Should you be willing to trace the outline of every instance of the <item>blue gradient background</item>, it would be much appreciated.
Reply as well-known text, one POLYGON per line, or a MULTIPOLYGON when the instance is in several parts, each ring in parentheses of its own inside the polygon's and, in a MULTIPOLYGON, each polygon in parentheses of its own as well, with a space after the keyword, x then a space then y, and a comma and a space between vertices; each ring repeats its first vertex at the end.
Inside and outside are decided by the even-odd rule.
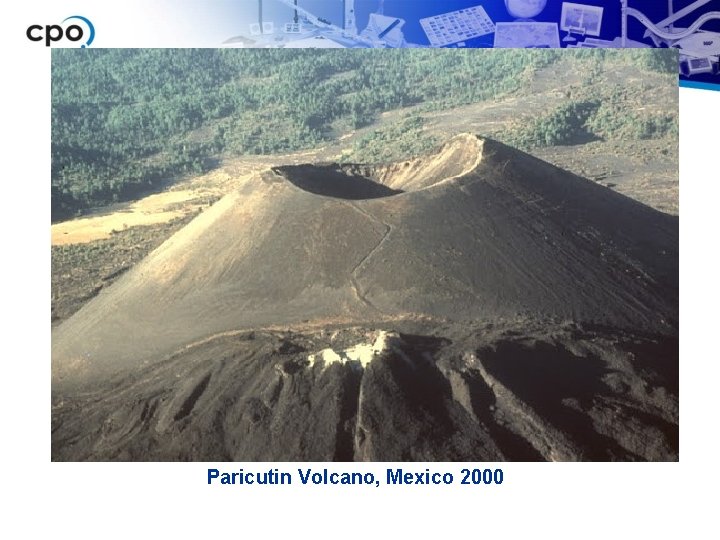
MULTIPOLYGON (((407 20, 403 30, 407 41, 427 45, 428 41, 419 23, 419 19, 481 4, 494 22, 505 22, 514 20, 507 11, 503 0, 384 0, 384 11, 386 15, 399 17, 407 20)), ((237 21, 237 33, 246 32, 249 24, 257 21, 257 0, 221 0, 211 3, 205 3, 192 0, 180 0, 189 4, 203 3, 208 9, 216 10, 225 27, 229 20, 237 21)), ((612 39, 620 34, 621 22, 620 17, 621 5, 619 0, 573 0, 577 3, 604 7, 601 39, 612 39)), ((342 0, 299 0, 299 5, 315 14, 341 26, 343 17, 342 0)), ((630 0, 630 6, 645 13, 654 23, 667 17, 667 0, 630 0)), ((274 0, 263 0, 264 20, 281 24, 292 20, 292 10, 274 0)), ((367 25, 369 14, 377 10, 380 0, 355 0, 358 29, 362 29, 367 25)), ((548 0, 546 8, 534 20, 559 23, 563 0, 548 0)), ((720 0, 714 0, 698 11, 677 22, 676 26, 690 25, 700 14, 710 11, 720 11, 720 0)), ((629 18, 629 36, 640 40, 645 28, 633 18, 629 18)), ((492 46, 491 36, 466 42, 468 46, 492 46)), ((674 10, 678 11, 694 0, 674 0, 674 10)), ((702 28, 720 32, 720 21, 712 21, 702 28)))
MULTIPOLYGON (((194 23, 193 30, 195 39, 219 45, 229 38, 240 35, 249 35, 250 24, 258 22, 258 0, 164 0, 165 10, 194 23)), ((420 24, 419 19, 477 5, 483 6, 493 22, 508 22, 515 19, 508 13, 503 0, 384 0, 384 14, 405 19, 404 34, 407 42, 428 46, 429 42, 420 24)), ((621 34, 621 4, 619 0, 573 0, 577 3, 604 7, 600 39, 612 40, 621 34)), ((343 0, 299 0, 299 5, 313 13, 339 26, 343 24, 343 0)), ((293 10, 275 0, 263 0, 263 21, 275 23, 276 28, 293 19, 293 10)), ((668 0, 629 0, 630 7, 642 11, 652 22, 658 22, 668 15, 668 0)), ((380 0, 355 0, 357 28, 361 30, 365 28, 370 14, 377 11, 380 0)), ((559 22, 563 0, 548 0, 546 8, 534 20, 541 22, 559 22)), ((711 11, 720 11, 720 0, 715 0, 675 23, 676 27, 687 27, 702 14, 711 11)), ((642 38, 645 28, 634 18, 628 17, 628 36, 632 39, 650 44, 649 40, 642 38)), ((492 47, 494 35, 488 35, 465 41, 467 47, 492 47)), ((720 77, 708 75, 693 76, 692 81, 720 84, 720 77)), ((674 11, 678 11, 691 4, 694 0, 673 0, 674 11)), ((702 29, 720 32, 720 21, 712 21, 705 24, 702 29)))

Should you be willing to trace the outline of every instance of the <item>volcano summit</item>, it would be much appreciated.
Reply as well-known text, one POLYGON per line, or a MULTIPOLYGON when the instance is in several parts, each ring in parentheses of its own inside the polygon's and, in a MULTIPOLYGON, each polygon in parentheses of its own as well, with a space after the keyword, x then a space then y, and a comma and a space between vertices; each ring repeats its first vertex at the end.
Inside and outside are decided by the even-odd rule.
POLYGON ((253 176, 181 230, 55 330, 53 336, 53 460, 141 460, 675 460, 678 447, 678 219, 492 140, 463 134, 449 141, 437 154, 389 165, 315 164, 275 167, 253 176))

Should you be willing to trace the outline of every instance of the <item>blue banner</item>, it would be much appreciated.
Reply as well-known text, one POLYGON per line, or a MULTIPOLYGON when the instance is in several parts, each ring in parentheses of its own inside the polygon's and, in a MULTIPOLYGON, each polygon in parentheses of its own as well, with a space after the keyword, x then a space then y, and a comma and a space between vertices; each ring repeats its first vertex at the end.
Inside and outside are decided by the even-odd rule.
POLYGON ((227 4, 228 18, 236 21, 239 32, 225 41, 224 46, 267 47, 378 47, 559 48, 633 48, 666 47, 678 49, 681 84, 714 88, 720 81, 720 0, 585 0, 574 2, 554 0, 446 0, 442 2, 407 0, 259 0, 227 4))

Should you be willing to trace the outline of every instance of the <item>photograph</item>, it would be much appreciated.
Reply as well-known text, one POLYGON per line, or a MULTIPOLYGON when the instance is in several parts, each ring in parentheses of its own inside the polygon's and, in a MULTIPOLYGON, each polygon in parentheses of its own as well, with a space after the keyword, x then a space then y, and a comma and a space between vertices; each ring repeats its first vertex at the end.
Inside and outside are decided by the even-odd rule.
POLYGON ((558 25, 555 23, 537 22, 514 22, 510 23, 497 23, 495 27, 494 48, 560 48, 560 42, 558 30, 558 25))
POLYGON ((585 35, 596 36, 600 35, 603 12, 603 7, 563 2, 560 23, 560 29, 567 31, 582 31, 585 35))
POLYGON ((404 462, 679 461, 679 353, 678 54, 676 49, 242 49, 53 49, 51 53, 51 372, 51 461, 404 462))

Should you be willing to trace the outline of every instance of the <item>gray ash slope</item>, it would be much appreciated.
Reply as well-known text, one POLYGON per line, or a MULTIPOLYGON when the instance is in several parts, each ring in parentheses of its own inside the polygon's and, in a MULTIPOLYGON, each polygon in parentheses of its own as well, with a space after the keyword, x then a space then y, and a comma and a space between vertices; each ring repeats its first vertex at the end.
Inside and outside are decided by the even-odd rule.
POLYGON ((466 135, 451 140, 437 154, 381 167, 330 164, 278 167, 253 177, 205 212, 53 332, 53 460, 104 459, 280 460, 677 459, 678 220, 492 140, 466 135))

